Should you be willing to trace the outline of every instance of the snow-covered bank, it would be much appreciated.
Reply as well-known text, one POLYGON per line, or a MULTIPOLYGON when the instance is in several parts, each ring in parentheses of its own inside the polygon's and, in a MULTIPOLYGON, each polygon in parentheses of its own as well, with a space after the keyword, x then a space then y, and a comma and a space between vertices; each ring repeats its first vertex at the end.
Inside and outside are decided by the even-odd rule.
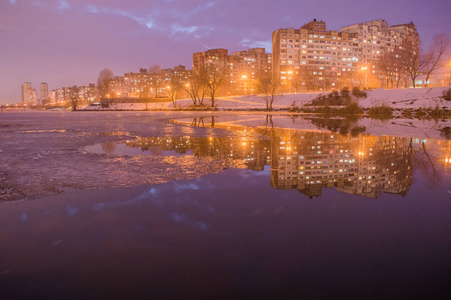
MULTIPOLYGON (((362 99, 358 99, 359 105, 364 108, 369 108, 377 106, 386 105, 396 108, 403 109, 433 108, 437 107, 451 109, 451 101, 447 101, 442 97, 443 91, 451 87, 439 87, 437 88, 397 89, 390 90, 378 89, 367 92, 367 98, 362 99)), ((260 95, 243 95, 245 96, 223 97, 216 98, 215 105, 218 109, 225 110, 235 110, 266 109, 265 98, 260 95)), ((152 110, 170 110, 174 108, 172 102, 159 102, 157 103, 126 103, 110 104, 109 108, 103 108, 99 106, 88 106, 81 109, 85 110, 95 111, 98 110, 143 110, 147 109, 152 110)), ((277 95, 273 105, 274 109, 284 109, 288 108, 294 104, 298 107, 302 107, 307 104, 320 95, 320 91, 310 93, 288 94, 277 95)), ((178 107, 186 108, 193 104, 190 99, 183 99, 176 102, 178 107)), ((204 102, 207 105, 211 105, 211 101, 208 97, 204 102)), ((328 94, 326 92, 321 94, 328 94)))
POLYGON ((436 88, 427 88, 405 89, 399 89, 387 90, 379 89, 367 92, 367 98, 359 100, 359 105, 364 108, 368 108, 377 106, 386 105, 394 108, 407 109, 430 108, 441 107, 451 108, 451 101, 446 101, 443 97, 443 92, 451 87, 438 87, 436 88))

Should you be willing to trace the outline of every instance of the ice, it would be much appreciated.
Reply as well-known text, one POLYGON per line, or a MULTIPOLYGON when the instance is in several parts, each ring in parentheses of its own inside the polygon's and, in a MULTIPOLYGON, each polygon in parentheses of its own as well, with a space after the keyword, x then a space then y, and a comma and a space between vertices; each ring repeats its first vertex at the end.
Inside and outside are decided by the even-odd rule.
MULTIPOLYGON (((64 192, 65 188, 90 189, 115 188, 157 184, 184 179, 195 179, 207 174, 217 173, 229 168, 246 168, 245 162, 238 159, 225 160, 206 156, 180 155, 167 156, 157 155, 119 155, 87 152, 85 148, 101 143, 123 142, 141 137, 198 137, 241 138, 243 133, 256 139, 267 139, 266 136, 258 134, 251 129, 247 131, 239 130, 229 130, 243 127, 262 128, 268 125, 268 119, 265 113, 246 114, 229 112, 33 112, 2 112, 0 116, 0 201, 26 199, 64 192), (215 129, 207 122, 201 123, 207 127, 191 126, 193 120, 203 116, 206 121, 215 115, 215 129)), ((366 133, 377 135, 394 135, 421 138, 445 139, 440 130, 451 126, 450 120, 430 121, 423 121, 411 119, 397 119, 382 121, 364 118, 354 122, 354 126, 364 126, 366 133)), ((276 114, 271 117, 272 127, 277 128, 319 130, 327 130, 312 119, 276 114)), ((181 186, 180 189, 195 188, 181 186)))

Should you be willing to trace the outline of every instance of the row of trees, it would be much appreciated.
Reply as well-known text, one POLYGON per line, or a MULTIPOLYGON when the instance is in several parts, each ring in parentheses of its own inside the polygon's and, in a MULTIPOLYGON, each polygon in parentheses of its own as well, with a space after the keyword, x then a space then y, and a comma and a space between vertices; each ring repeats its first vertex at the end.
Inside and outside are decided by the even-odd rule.
MULTIPOLYGON (((192 101, 194 107, 205 106, 205 99, 209 96, 211 103, 211 107, 215 107, 216 98, 221 87, 226 86, 227 78, 225 69, 212 67, 204 68, 194 73, 188 83, 185 78, 176 73, 171 76, 170 81, 165 88, 168 97, 172 102, 174 107, 176 107, 176 102, 180 95, 187 95, 192 101)), ((256 81, 255 85, 257 93, 262 94, 265 100, 267 109, 272 110, 275 98, 280 89, 280 84, 276 81, 267 76, 256 81)), ((114 77, 113 73, 110 69, 106 68, 100 72, 97 82, 98 91, 101 96, 105 98, 108 92, 111 81, 114 77)), ((146 93, 143 97, 150 98, 146 93)))
POLYGON ((387 87, 398 88, 403 77, 407 77, 411 83, 413 87, 416 87, 416 80, 421 75, 425 75, 424 86, 428 86, 431 75, 448 64, 450 59, 449 52, 451 48, 451 40, 449 36, 444 34, 434 36, 432 45, 424 52, 417 43, 407 40, 400 46, 391 51, 384 53, 378 61, 377 66, 380 71, 385 77, 387 87))

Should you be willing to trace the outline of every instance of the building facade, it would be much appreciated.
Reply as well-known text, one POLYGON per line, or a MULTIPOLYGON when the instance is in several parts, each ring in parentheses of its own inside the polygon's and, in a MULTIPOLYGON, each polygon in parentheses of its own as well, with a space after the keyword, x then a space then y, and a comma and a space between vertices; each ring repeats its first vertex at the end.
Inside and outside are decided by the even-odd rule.
POLYGON ((40 84, 40 92, 39 103, 42 104, 46 104, 44 103, 48 102, 49 95, 48 88, 48 84, 44 82, 40 84))
POLYGON ((352 87, 357 86, 363 87, 367 86, 380 87, 387 78, 378 67, 378 63, 385 53, 393 52, 408 41, 418 46, 418 35, 414 23, 393 26, 389 27, 386 21, 380 20, 342 27, 340 32, 332 30, 327 32, 326 22, 314 20, 296 29, 292 28, 275 30, 272 35, 273 61, 273 78, 280 81, 283 90, 291 92, 339 89, 344 86, 352 87))
POLYGON ((265 48, 253 48, 243 51, 232 52, 229 56, 228 49, 213 49, 193 54, 193 74, 199 74, 205 72, 209 73, 219 71, 224 75, 223 93, 232 94, 255 94, 255 90, 256 82, 260 79, 271 76, 272 58, 272 54, 266 53, 265 48))

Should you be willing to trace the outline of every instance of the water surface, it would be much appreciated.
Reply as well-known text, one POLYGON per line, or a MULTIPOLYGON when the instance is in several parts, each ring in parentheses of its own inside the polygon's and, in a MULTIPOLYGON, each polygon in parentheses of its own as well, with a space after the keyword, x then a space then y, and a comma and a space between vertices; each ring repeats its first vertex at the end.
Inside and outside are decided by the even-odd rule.
POLYGON ((0 298, 26 299, 81 298, 211 298, 215 299, 254 298, 371 298, 412 298, 433 299, 443 297, 448 288, 451 271, 451 220, 451 192, 450 141, 446 139, 336 132, 265 126, 222 126, 218 119, 205 130, 192 120, 178 120, 175 126, 193 126, 194 135, 187 129, 177 129, 184 134, 147 134, 117 137, 80 147, 80 153, 93 159, 115 162, 145 156, 155 158, 145 168, 154 168, 159 158, 175 165, 178 159, 195 159, 199 165, 218 161, 220 169, 191 179, 170 180, 161 184, 94 190, 65 189, 65 193, 50 197, 0 203, 0 298), (221 130, 233 131, 226 135, 221 130))

